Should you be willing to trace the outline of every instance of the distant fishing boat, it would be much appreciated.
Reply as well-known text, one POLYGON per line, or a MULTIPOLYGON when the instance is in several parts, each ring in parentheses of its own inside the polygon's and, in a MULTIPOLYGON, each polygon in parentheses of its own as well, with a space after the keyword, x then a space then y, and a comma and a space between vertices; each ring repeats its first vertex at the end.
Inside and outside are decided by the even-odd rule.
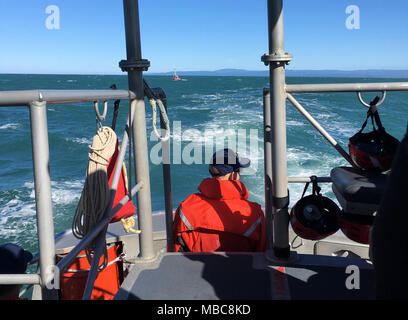
POLYGON ((177 75, 176 70, 176 69, 174 69, 173 79, 174 81, 183 80, 177 75))

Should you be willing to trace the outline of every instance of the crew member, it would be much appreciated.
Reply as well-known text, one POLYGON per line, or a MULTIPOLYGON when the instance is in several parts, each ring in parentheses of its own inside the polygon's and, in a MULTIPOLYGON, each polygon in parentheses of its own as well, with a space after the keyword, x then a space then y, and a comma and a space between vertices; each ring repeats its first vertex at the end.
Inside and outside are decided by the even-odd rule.
POLYGON ((246 187, 240 180, 240 169, 250 167, 250 159, 240 158, 232 149, 222 149, 213 154, 209 167, 209 171, 212 177, 204 179, 198 187, 199 192, 191 195, 179 205, 175 214, 173 230, 174 236, 174 251, 199 252, 226 251, 265 251, 265 217, 260 205, 247 200, 249 195, 246 187))

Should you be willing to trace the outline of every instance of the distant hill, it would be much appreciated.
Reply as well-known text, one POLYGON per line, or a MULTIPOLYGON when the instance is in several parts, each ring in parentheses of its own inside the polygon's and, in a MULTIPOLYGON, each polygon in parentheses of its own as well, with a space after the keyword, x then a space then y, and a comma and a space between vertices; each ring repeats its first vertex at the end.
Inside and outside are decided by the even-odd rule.
MULTIPOLYGON (((381 78, 408 78, 408 70, 355 70, 351 71, 337 70, 293 70, 287 69, 285 74, 289 77, 338 77, 381 78)), ((267 77, 269 74, 269 70, 255 70, 233 69, 221 69, 213 71, 177 71, 177 75, 181 76, 254 76, 267 77)), ((155 73, 147 72, 146 75, 173 75, 173 72, 155 73)))
POLYGON ((355 70, 351 71, 337 70, 287 70, 286 75, 289 76, 319 77, 321 76, 326 77, 341 77, 376 78, 408 78, 408 70, 379 70, 372 69, 370 70, 355 70))
MULTIPOLYGON (((269 75, 267 70, 263 71, 264 70, 258 71, 253 71, 241 69, 218 69, 220 70, 210 71, 177 71, 178 76, 265 76, 269 75)), ((156 75, 173 75, 173 72, 166 72, 162 73, 147 73, 145 74, 156 75)))

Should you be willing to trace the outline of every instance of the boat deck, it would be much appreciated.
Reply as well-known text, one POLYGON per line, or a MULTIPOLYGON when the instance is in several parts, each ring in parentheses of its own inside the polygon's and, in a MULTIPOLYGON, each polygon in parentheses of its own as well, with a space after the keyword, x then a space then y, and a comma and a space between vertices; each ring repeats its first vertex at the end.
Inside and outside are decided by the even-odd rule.
MULTIPOLYGON (((368 248, 347 242, 343 237, 333 235, 331 240, 313 242, 304 240, 302 246, 298 248, 295 262, 284 267, 273 263, 267 259, 264 253, 181 253, 165 252, 166 241, 165 220, 164 213, 152 215, 154 244, 157 255, 155 261, 144 262, 138 258, 139 252, 139 235, 125 232, 120 222, 110 224, 106 236, 106 243, 123 242, 126 255, 128 273, 115 297, 118 300, 255 300, 292 299, 296 300, 313 299, 321 300, 325 299, 374 299, 373 268, 368 259, 368 248), (333 256, 333 252, 341 248, 364 254, 360 258, 333 256), (355 285, 357 289, 347 289, 346 281, 355 285), (348 266, 356 266, 350 270, 346 270, 348 266)), ((56 240, 56 254, 67 254, 80 240, 74 237, 70 229, 56 240)))
POLYGON ((299 254, 296 261, 292 264, 285 267, 272 264, 263 253, 162 253, 154 262, 139 262, 133 266, 114 299, 116 300, 259 300, 290 299, 294 300, 315 299, 323 300, 330 299, 374 299, 373 266, 366 260, 358 258, 348 258, 299 254))

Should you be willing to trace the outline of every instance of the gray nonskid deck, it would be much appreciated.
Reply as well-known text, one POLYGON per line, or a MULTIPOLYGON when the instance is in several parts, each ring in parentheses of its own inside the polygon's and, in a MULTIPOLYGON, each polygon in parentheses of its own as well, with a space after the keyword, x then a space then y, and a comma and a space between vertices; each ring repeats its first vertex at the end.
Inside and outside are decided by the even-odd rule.
POLYGON ((264 253, 162 253, 155 261, 148 263, 138 263, 134 265, 115 297, 116 300, 235 300, 306 299, 374 299, 374 291, 371 264, 365 260, 357 258, 344 258, 324 256, 298 255, 298 260, 294 264, 284 267, 271 264, 265 257, 264 253))

